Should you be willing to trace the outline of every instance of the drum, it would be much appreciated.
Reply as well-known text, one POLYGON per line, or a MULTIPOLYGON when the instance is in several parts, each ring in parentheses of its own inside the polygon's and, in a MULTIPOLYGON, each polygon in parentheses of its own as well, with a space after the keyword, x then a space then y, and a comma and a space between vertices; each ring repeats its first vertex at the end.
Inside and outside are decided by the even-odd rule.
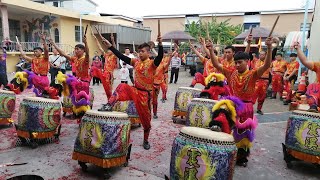
POLYGON ((94 164, 103 168, 108 168, 121 165, 126 164, 128 159, 127 157, 129 149, 130 127, 130 122, 127 114, 120 112, 101 112, 93 110, 88 110, 81 120, 80 129, 77 137, 75 142, 73 156, 72 154, 72 159, 80 161, 78 162, 85 171, 86 167, 85 163, 90 163, 94 164))
POLYGON ((220 132, 216 132, 209 129, 194 127, 183 127, 178 135, 175 139, 172 146, 170 168, 170 175, 172 180, 188 179, 207 180, 219 179, 220 180, 231 180, 233 177, 234 169, 236 161, 237 149, 232 135, 220 132))
POLYGON ((320 164, 320 114, 302 111, 293 111, 288 120, 285 141, 283 145, 284 158, 287 164, 288 168, 292 168, 291 162, 297 159, 312 163, 320 164))
POLYGON ((9 124, 13 123, 13 121, 11 117, 15 109, 15 104, 16 98, 15 93, 11 91, 1 90, 0 91, 0 124, 9 124))
POLYGON ((114 104, 113 109, 113 111, 123 112, 128 114, 129 119, 132 125, 133 124, 141 124, 141 122, 134 103, 133 101, 118 101, 114 104))
POLYGON ((199 98, 193 98, 189 104, 188 105, 188 110, 186 118, 186 124, 187 126, 198 127, 206 128, 209 127, 209 123, 211 122, 212 118, 212 109, 214 105, 215 105, 217 101, 215 100, 199 98))
POLYGON ((43 98, 39 97, 26 97, 20 104, 18 116, 18 123, 16 126, 18 138, 42 139, 54 137, 54 136, 58 137, 60 133, 60 129, 61 127, 60 123, 61 119, 61 105, 60 101, 56 100, 43 98))
POLYGON ((187 87, 179 87, 178 91, 176 93, 174 106, 173 117, 180 116, 185 117, 187 114, 188 109, 188 105, 190 102, 192 98, 196 98, 200 97, 201 90, 199 89, 187 87))
POLYGON ((90 107, 92 110, 94 99, 94 91, 92 87, 89 88, 90 96, 90 107))

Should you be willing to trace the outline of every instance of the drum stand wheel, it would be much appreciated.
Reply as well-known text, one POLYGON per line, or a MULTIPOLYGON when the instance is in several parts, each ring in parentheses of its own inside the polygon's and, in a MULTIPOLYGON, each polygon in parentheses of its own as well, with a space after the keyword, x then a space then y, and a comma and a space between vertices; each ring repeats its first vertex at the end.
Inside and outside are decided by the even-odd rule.
POLYGON ((59 126, 57 128, 57 132, 58 133, 54 134, 54 139, 55 141, 59 141, 59 137, 61 133, 61 124, 59 124, 59 126))
POLYGON ((88 167, 85 162, 78 161, 78 163, 82 169, 83 172, 87 172, 87 169, 88 167))
POLYGON ((66 117, 66 112, 63 112, 63 117, 66 117))
POLYGON ((131 153, 132 144, 130 144, 128 148, 127 156, 126 157, 126 162, 122 165, 125 167, 129 166, 128 165, 131 153))
POLYGON ((292 161, 299 161, 299 159, 297 159, 290 154, 289 154, 285 145, 285 144, 282 143, 283 151, 284 159, 287 165, 288 170, 289 169, 292 169, 293 167, 292 161))

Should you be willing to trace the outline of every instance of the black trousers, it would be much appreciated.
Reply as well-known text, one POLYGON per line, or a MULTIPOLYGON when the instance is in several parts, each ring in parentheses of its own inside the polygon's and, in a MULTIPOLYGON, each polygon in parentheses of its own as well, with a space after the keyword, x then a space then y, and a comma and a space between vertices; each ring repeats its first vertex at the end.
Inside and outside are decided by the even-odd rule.
POLYGON ((0 74, 0 88, 1 86, 1 85, 5 86, 9 83, 8 82, 7 74, 0 74))
POLYGON ((93 77, 93 85, 98 84, 99 86, 100 79, 96 77, 93 77))
POLYGON ((178 81, 179 69, 180 68, 171 68, 171 69, 170 83, 174 82, 173 81, 173 75, 175 78, 174 83, 176 83, 178 81))
POLYGON ((132 83, 133 85, 134 83, 133 72, 133 68, 129 68, 128 71, 129 69, 129 76, 132 83))
POLYGON ((54 82, 56 77, 58 73, 59 70, 60 72, 60 69, 52 68, 50 68, 51 80, 51 82, 54 82))

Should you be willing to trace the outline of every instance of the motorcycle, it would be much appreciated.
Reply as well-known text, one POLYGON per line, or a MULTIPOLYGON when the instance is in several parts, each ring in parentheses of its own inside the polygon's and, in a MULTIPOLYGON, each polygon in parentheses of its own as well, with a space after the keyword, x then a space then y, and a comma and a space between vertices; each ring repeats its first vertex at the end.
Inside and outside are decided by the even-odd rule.
POLYGON ((26 70, 32 71, 31 70, 31 63, 29 63, 25 60, 24 59, 20 59, 20 60, 16 65, 16 72, 20 72, 26 70))

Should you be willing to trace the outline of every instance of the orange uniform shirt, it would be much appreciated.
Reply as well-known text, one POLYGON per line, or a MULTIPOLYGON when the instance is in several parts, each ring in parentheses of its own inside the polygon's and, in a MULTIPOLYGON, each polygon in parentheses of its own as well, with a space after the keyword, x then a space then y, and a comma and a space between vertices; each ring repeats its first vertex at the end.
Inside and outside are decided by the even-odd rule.
POLYGON ((157 67, 154 64, 154 60, 147 59, 143 61, 142 61, 139 59, 131 59, 131 65, 134 67, 135 71, 135 76, 134 83, 136 88, 144 90, 151 91, 153 90, 154 76, 155 71, 157 67))
MULTIPOLYGON (((265 62, 259 59, 258 59, 254 62, 253 67, 253 69, 257 70, 259 67, 263 66, 265 62)), ((269 78, 269 74, 271 69, 269 67, 263 74, 261 77, 262 78, 269 78)))
POLYGON ((45 56, 41 56, 38 58, 33 58, 32 61, 32 71, 37 74, 40 75, 44 75, 45 77, 48 73, 49 69, 49 62, 48 58, 43 57, 45 56))
MULTIPOLYGON (((287 64, 286 69, 287 67, 287 71, 285 75, 290 75, 294 70, 298 70, 300 65, 298 61, 296 60, 294 61, 293 61, 287 64)), ((295 75, 298 75, 298 71, 296 71, 295 75)))
POLYGON ((287 62, 284 60, 279 60, 281 61, 276 60, 274 61, 273 61, 271 66, 272 68, 272 72, 275 73, 273 72, 283 73, 281 74, 285 73, 287 65, 287 62))
POLYGON ((82 80, 86 81, 90 81, 90 76, 88 72, 89 68, 89 59, 86 59, 85 56, 83 56, 80 58, 79 58, 75 56, 74 56, 72 57, 71 58, 71 62, 73 62, 75 66, 76 76, 82 80))
POLYGON ((108 55, 106 52, 104 55, 105 60, 104 71, 110 72, 112 73, 117 66, 117 58, 114 54, 108 55))

